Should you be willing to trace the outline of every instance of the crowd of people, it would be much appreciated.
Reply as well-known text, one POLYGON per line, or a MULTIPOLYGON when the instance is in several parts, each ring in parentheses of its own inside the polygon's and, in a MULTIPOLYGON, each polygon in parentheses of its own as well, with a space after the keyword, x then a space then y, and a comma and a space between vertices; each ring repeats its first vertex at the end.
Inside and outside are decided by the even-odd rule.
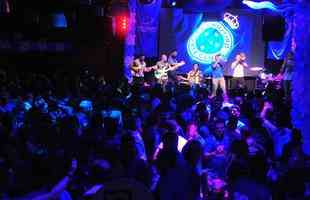
POLYGON ((224 95, 213 94, 205 88, 179 87, 163 89, 160 85, 149 86, 141 85, 129 85, 126 79, 109 83, 86 72, 77 81, 76 87, 69 87, 63 77, 59 77, 34 74, 26 75, 22 74, 13 78, 7 78, 5 73, 1 73, 0 108, 0 199, 85 199, 105 189, 110 182, 124 179, 137 182, 157 200, 195 200, 218 199, 251 200, 284 199, 306 199, 307 185, 309 181, 308 158, 303 151, 302 133, 290 124, 290 99, 285 98, 281 88, 271 86, 264 91, 228 91, 229 99, 222 100, 224 95))

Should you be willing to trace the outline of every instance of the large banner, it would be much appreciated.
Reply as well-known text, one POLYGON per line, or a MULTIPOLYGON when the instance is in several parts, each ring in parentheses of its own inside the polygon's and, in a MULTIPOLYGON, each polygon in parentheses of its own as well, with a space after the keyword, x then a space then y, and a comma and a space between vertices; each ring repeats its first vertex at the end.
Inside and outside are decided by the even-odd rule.
MULTIPOLYGON (((264 61, 264 47, 262 37, 262 17, 256 15, 246 11, 236 10, 229 10, 220 15, 215 19, 213 15, 194 13, 186 13, 181 9, 162 9, 160 19, 160 30, 159 53, 167 53, 176 48, 179 52, 178 59, 183 60, 188 64, 179 69, 180 72, 186 72, 190 70, 193 63, 199 63, 205 74, 209 74, 211 70, 210 65, 215 54, 222 54, 226 61, 225 74, 230 76, 231 72, 230 66, 237 54, 243 52, 246 54, 248 63, 250 67, 263 67, 264 61)), ((248 76, 253 76, 258 73, 247 69, 246 74, 248 76)))

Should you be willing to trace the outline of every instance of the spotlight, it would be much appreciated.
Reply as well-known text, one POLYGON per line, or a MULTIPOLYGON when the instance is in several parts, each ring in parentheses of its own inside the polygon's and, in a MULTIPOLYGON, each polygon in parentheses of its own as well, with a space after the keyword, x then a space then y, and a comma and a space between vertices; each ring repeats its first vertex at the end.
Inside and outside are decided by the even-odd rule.
POLYGON ((162 7, 167 8, 180 8, 182 7, 181 0, 164 0, 162 4, 162 7))
POLYGON ((129 17, 128 15, 124 13, 125 14, 120 14, 116 16, 115 17, 115 31, 116 35, 120 38, 124 38, 126 35, 128 31, 129 21, 129 17))
POLYGON ((53 14, 53 26, 56 28, 67 28, 67 21, 65 16, 63 12, 60 12, 53 14))

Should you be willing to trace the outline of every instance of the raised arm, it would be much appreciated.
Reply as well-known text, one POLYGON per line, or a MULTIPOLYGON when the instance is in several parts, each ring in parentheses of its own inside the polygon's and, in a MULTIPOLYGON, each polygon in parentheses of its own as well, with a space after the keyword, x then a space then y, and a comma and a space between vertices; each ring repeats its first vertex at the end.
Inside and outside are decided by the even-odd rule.
POLYGON ((260 116, 263 121, 263 125, 268 131, 271 135, 277 130, 277 128, 272 122, 268 120, 266 116, 268 112, 272 109, 273 109, 272 103, 268 102, 265 102, 262 110, 260 114, 260 116))
POLYGON ((153 70, 156 70, 157 69, 157 65, 156 65, 149 67, 145 67, 144 70, 144 72, 149 72, 153 70))
POLYGON ((180 62, 173 65, 170 65, 170 69, 168 69, 172 71, 175 70, 180 67, 184 65, 186 63, 183 61, 180 62))

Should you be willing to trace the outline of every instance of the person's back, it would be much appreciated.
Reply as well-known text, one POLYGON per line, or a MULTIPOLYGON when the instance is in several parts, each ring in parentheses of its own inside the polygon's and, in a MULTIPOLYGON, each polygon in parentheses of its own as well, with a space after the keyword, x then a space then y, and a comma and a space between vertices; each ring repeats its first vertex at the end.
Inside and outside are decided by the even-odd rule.
POLYGON ((177 148, 178 136, 174 133, 167 132, 164 136, 163 143, 164 147, 159 153, 156 161, 155 161, 160 177, 157 187, 158 189, 158 194, 161 200, 187 200, 187 182, 188 178, 189 170, 183 157, 179 152, 177 148))
POLYGON ((190 140, 184 147, 182 151, 183 156, 187 163, 188 167, 188 171, 189 175, 187 181, 188 195, 187 199, 196 200, 200 200, 201 198, 201 193, 202 191, 204 198, 206 194, 206 192, 205 194, 207 188, 208 188, 206 184, 206 176, 203 174, 202 169, 202 163, 203 147, 200 142, 195 140, 190 140))
MULTIPOLYGON (((248 154, 249 156, 248 145, 243 141, 233 141, 232 145, 230 150, 232 155, 232 159, 227 169, 227 176, 230 183, 230 188, 233 199, 237 199, 260 200, 271 200, 271 195, 270 191, 266 185, 262 182, 258 182, 255 178, 252 173, 250 167, 249 159, 248 154)), ((255 169, 255 171, 257 170, 259 169, 255 169)))
POLYGON ((160 178, 158 184, 159 195, 161 200, 182 200, 182 199, 186 200, 187 192, 186 183, 188 179, 189 169, 186 164, 182 155, 177 151, 175 152, 160 152, 157 160, 158 164, 157 164, 160 175, 160 178))
POLYGON ((289 197, 302 197, 304 194, 306 188, 305 184, 305 180, 309 177, 307 172, 306 163, 306 157, 302 147, 303 145, 302 138, 300 130, 296 129, 292 129, 292 140, 284 146, 283 151, 282 162, 287 168, 287 172, 284 181, 288 184, 285 184, 285 191, 289 197))
POLYGON ((142 123, 140 118, 135 117, 131 117, 127 119, 126 118, 125 127, 127 129, 127 133, 128 133, 135 139, 135 143, 137 150, 138 157, 144 160, 147 160, 146 154, 145 147, 143 139, 141 135, 143 129, 142 128, 142 123))
POLYGON ((120 175, 125 177, 134 179, 145 185, 146 187, 150 188, 152 183, 152 178, 151 169, 146 161, 140 158, 138 154, 138 150, 136 144, 135 137, 129 134, 127 134, 122 137, 121 142, 120 152, 121 168, 121 173, 120 175))
POLYGON ((119 131, 117 120, 113 119, 108 117, 104 119, 104 136, 102 140, 102 145, 103 151, 106 156, 106 159, 109 161, 113 162, 117 161, 118 157, 117 159, 118 152, 120 148, 121 140, 121 135, 119 131))
POLYGON ((160 139, 161 131, 160 131, 158 126, 152 126, 147 128, 142 136, 145 144, 145 148, 146 154, 148 160, 152 160, 152 158, 156 150, 156 149, 160 143, 160 139))

